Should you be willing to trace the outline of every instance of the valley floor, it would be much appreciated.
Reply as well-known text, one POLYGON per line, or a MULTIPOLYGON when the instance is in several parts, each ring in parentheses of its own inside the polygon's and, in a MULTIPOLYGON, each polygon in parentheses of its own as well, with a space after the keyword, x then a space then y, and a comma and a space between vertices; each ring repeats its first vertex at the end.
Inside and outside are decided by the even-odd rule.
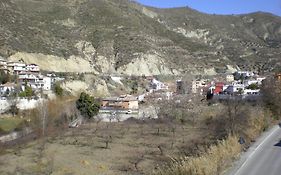
POLYGON ((74 128, 70 129, 63 134, 54 138, 47 138, 45 144, 40 140, 35 141, 26 145, 16 146, 12 148, 3 150, 0 159, 0 164, 1 174, 15 174, 16 172, 22 174, 52 174, 56 175, 65 174, 77 174, 81 175, 94 174, 105 174, 109 175, 118 174, 149 174, 158 166, 162 166, 164 162, 169 161, 171 157, 185 154, 191 150, 193 146, 193 141, 204 137, 202 129, 195 128, 189 125, 171 125, 149 121, 149 123, 132 120, 130 121, 115 123, 92 123, 85 125, 80 128, 74 128))

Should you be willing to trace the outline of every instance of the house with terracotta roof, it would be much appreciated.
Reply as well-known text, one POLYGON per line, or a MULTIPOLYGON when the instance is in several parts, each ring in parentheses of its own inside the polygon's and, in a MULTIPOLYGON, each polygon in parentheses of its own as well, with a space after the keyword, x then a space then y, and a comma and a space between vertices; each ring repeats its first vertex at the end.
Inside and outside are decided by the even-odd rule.
POLYGON ((139 109, 138 100, 136 97, 129 95, 121 95, 123 96, 115 97, 111 97, 102 99, 101 108, 101 109, 108 110, 137 110, 139 109))

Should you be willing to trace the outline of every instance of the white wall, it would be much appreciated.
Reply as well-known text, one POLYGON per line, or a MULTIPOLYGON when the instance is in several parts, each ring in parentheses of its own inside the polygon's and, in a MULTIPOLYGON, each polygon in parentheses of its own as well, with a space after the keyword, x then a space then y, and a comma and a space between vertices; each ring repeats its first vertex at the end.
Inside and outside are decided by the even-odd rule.
POLYGON ((6 111, 9 107, 10 105, 7 100, 1 99, 0 100, 0 113, 2 113, 6 111))
MULTIPOLYGON (((32 100, 24 99, 18 99, 17 103, 17 107, 21 110, 24 110, 36 108, 39 103, 40 102, 44 99, 37 99, 39 100, 31 99, 32 100)), ((0 99, 0 113, 2 113, 9 109, 9 108, 11 104, 10 102, 9 104, 9 101, 4 99, 0 99)))
POLYGON ((38 103, 42 101, 42 99, 37 100, 31 99, 32 100, 24 99, 20 99, 17 105, 18 108, 22 110, 32 109, 37 107, 38 103))
POLYGON ((51 78, 49 77, 45 77, 43 78, 44 86, 44 90, 51 90, 51 78))

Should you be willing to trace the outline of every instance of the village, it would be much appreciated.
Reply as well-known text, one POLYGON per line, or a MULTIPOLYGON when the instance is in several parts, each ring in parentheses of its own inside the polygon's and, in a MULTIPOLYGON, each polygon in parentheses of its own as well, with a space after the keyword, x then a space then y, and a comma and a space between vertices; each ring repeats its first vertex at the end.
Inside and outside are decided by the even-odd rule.
MULTIPOLYGON (((94 97, 98 99, 99 103, 99 111, 95 118, 105 122, 114 122, 125 121, 131 118, 139 119, 150 118, 158 118, 159 109, 159 104, 166 102, 180 103, 186 100, 194 107, 189 111, 195 110, 198 100, 215 103, 227 100, 232 100, 255 101, 260 100, 262 95, 261 90, 262 83, 267 78, 255 72, 238 70, 232 73, 222 74, 216 76, 202 77, 202 76, 190 78, 182 77, 171 77, 168 79, 164 79, 158 76, 125 77, 115 76, 109 76, 113 81, 124 86, 122 82, 126 80, 133 83, 131 92, 122 92, 118 94, 114 93, 108 96, 94 97), (143 89, 139 90, 142 85, 143 89)), ((35 64, 27 64, 20 60, 17 62, 10 62, 4 59, 0 59, 0 67, 2 84, 0 86, 0 113, 11 113, 14 107, 22 111, 38 108, 42 101, 55 100, 57 95, 54 90, 54 85, 59 85, 64 82, 66 75, 63 79, 52 72, 47 73, 41 71, 39 66, 35 64)), ((69 122, 69 127, 77 127, 82 124, 84 120, 81 115, 78 115, 69 122)), ((280 74, 274 75, 280 79, 280 74)))
MULTIPOLYGON (((8 146, 17 143, 24 143, 54 133, 61 133, 62 137, 50 137, 58 143, 63 143, 63 149, 67 148, 71 153, 81 149, 70 148, 71 145, 90 145, 91 151, 104 152, 111 149, 115 149, 117 144, 123 139, 122 145, 134 152, 137 146, 143 147, 142 142, 134 146, 123 141, 128 137, 132 140, 146 137, 146 149, 151 149, 149 145, 153 145, 154 153, 164 156, 163 149, 167 151, 176 148, 181 151, 190 150, 193 146, 187 148, 183 146, 192 138, 196 140, 198 136, 189 133, 196 133, 208 136, 212 134, 215 139, 220 136, 220 132, 213 128, 224 128, 229 129, 230 125, 226 121, 227 115, 220 116, 227 109, 233 110, 230 115, 238 111, 238 117, 235 122, 243 121, 246 114, 239 113, 250 106, 257 109, 257 113, 261 109, 257 104, 262 101, 263 89, 264 84, 270 87, 269 79, 281 80, 281 74, 260 74, 256 72, 240 70, 211 76, 172 76, 168 77, 156 75, 152 76, 131 76, 111 75, 103 76, 91 75, 91 77, 102 78, 113 87, 108 95, 96 96, 85 90, 80 92, 75 96, 66 90, 61 94, 56 93, 56 87, 61 87, 67 82, 75 81, 80 78, 80 74, 63 74, 41 70, 38 64, 27 64, 21 60, 17 62, 10 62, 5 59, 0 59, 0 71, 1 75, 0 96, 0 144, 8 146), (90 134, 83 137, 73 136, 73 132, 79 135, 90 134), (223 121, 225 126, 217 123, 217 119, 223 121), (83 93, 85 95, 84 101, 80 99, 83 93), (79 99, 82 104, 77 106, 79 99), (94 142, 95 148, 91 149, 94 142), (126 137, 122 137, 127 133, 126 137)), ((249 113, 250 117, 259 116, 254 113, 249 113)))
MULTIPOLYGON (((114 84, 116 88, 124 88, 124 91, 113 91, 109 94, 98 97, 84 90, 75 96, 66 90, 61 94, 56 93, 56 88, 68 81, 75 81, 75 77, 71 74, 67 74, 60 78, 62 74, 41 70, 37 64, 27 64, 20 60, 16 62, 8 62, 2 58, 1 62, 0 109, 0 144, 8 148, 12 145, 22 143, 28 143, 32 140, 39 140, 47 135, 53 143, 61 143, 62 147, 58 146, 54 149, 60 148, 69 151, 68 155, 72 155, 86 145, 93 151, 102 155, 106 152, 117 148, 118 144, 122 142, 122 148, 125 147, 135 153, 136 149, 143 149, 142 143, 146 142, 145 149, 154 149, 154 152, 132 154, 129 160, 129 164, 124 168, 129 170, 131 166, 130 159, 136 160, 144 154, 154 154, 164 157, 166 151, 176 150, 183 151, 192 151, 193 145, 187 147, 183 146, 198 139, 196 133, 202 136, 206 135, 206 140, 211 141, 210 133, 214 139, 221 137, 219 128, 232 129, 227 121, 227 116, 221 114, 230 109, 230 114, 238 112, 235 120, 239 125, 247 117, 255 117, 260 115, 260 109, 258 103, 263 101, 263 86, 270 87, 270 79, 281 80, 281 73, 261 75, 255 72, 238 70, 232 73, 226 73, 213 76, 195 76, 191 78, 187 76, 164 77, 160 76, 127 76, 109 75, 103 78, 114 84), (250 106, 254 108, 249 114, 241 113, 250 106), (85 98, 80 107, 76 104, 80 101, 83 93, 85 98), (224 121, 224 126, 217 122, 217 119, 224 121), (141 140, 133 145, 136 138, 141 140)), ((238 144, 245 144, 245 137, 242 133, 238 144)), ((138 171, 138 163, 133 162, 133 171, 138 171)), ((82 165, 87 163, 91 158, 82 161, 82 165)), ((123 169, 115 168, 114 171, 123 171, 123 169)), ((76 156, 70 156, 76 162, 76 156)), ((128 160, 124 156, 121 160, 128 160)), ((143 161, 150 161, 150 159, 143 159, 143 161)), ((81 76, 75 74, 77 79, 81 76)), ((178 152, 172 152, 175 156, 178 152)), ((121 157, 115 157, 118 161, 121 157)), ((157 158, 152 161, 158 162, 157 158)), ((62 157, 59 153, 57 157, 62 157)))
POLYGON ((0 104, 0 113, 6 112, 12 104, 16 101, 17 107, 21 110, 25 110, 35 108, 38 102, 44 98, 44 97, 49 98, 53 98, 54 94, 52 93, 52 89, 55 83, 65 79, 58 77, 53 73, 46 73, 45 75, 40 71, 40 67, 35 64, 25 64, 23 61, 19 60, 19 62, 14 62, 8 61, 0 57, 0 68, 2 80, 0 87, 0 97, 1 95, 0 104))
POLYGON ((0 0, 0 175, 169 175, 281 175, 281 11, 281 0, 225 1, 149 0, 0 0))
MULTIPOLYGON (((183 78, 173 81, 163 82, 152 76, 146 76, 145 81, 148 87, 144 93, 138 93, 126 94, 118 96, 110 96, 101 98, 100 103, 99 117, 105 121, 119 120, 123 121, 131 117, 140 118, 144 116, 149 109, 143 106, 144 103, 156 103, 165 100, 179 99, 179 97, 188 98, 192 103, 192 97, 196 96, 204 100, 229 100, 233 99, 254 100, 258 100, 261 95, 260 88, 266 77, 250 71, 243 71, 239 70, 231 74, 227 74, 211 78, 199 78, 187 81, 183 78)), ((26 64, 20 60, 17 62, 10 62, 0 58, 0 70, 2 75, 9 75, 11 76, 2 81, 6 83, 0 85, 0 93, 1 97, 0 102, 0 109, 1 113, 7 111, 12 104, 11 99, 17 99, 17 107, 21 110, 25 110, 35 108, 40 99, 46 98, 47 99, 55 98, 55 94, 52 91, 55 83, 64 81, 64 78, 57 77, 55 73, 41 73, 39 65, 33 64, 26 64)), ((148 117, 157 117, 153 111, 148 117)), ((117 77, 119 82, 123 77, 117 77)))
MULTIPOLYGON (((131 117, 141 118, 148 113, 147 117, 151 118, 156 117, 155 111, 150 114, 146 111, 153 109, 152 105, 162 101, 172 101, 179 102, 183 99, 188 99, 189 103, 194 103, 193 99, 199 98, 203 101, 219 102, 223 100, 233 100, 254 101, 260 100, 262 95, 261 90, 262 83, 266 78, 266 76, 262 76, 257 73, 249 71, 239 71, 207 79, 203 78, 199 78, 191 81, 187 81, 183 78, 172 82, 163 82, 151 76, 145 78, 149 84, 149 88, 146 93, 135 95, 122 95, 118 97, 111 97, 102 99, 102 104, 100 109, 99 116, 107 121, 111 121, 116 119, 116 121, 121 119, 123 121, 131 117), (145 105, 146 103, 151 104, 150 108, 145 105)), ((280 78, 280 74, 276 74, 276 78, 280 78)))

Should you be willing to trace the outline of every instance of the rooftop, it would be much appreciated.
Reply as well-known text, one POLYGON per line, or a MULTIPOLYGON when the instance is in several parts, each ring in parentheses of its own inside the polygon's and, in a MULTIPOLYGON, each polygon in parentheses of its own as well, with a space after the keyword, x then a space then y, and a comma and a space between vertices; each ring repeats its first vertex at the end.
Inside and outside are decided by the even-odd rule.
POLYGON ((16 85, 13 83, 7 82, 7 83, 0 85, 0 86, 5 87, 14 87, 16 85))
POLYGON ((136 97, 129 95, 122 95, 118 97, 111 97, 105 98, 102 100, 107 101, 138 101, 136 97))

